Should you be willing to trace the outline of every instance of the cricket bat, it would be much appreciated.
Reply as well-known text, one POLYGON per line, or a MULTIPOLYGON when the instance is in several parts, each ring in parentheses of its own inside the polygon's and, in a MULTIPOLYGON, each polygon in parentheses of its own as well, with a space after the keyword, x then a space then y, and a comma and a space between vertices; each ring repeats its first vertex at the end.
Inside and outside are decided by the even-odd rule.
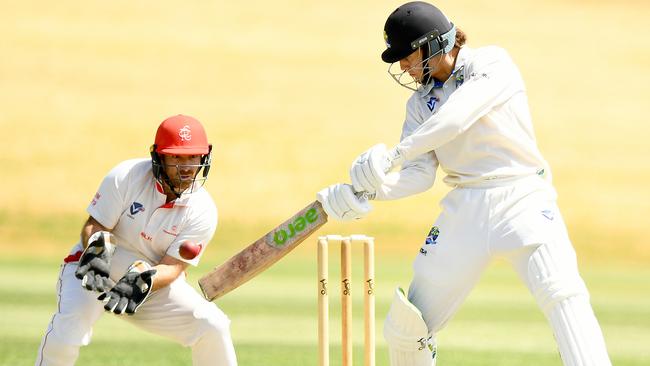
POLYGON ((319 201, 314 201, 293 216, 204 276, 200 278, 198 282, 205 298, 212 301, 240 286, 260 273, 281 259, 323 225, 327 222, 328 218, 319 201))

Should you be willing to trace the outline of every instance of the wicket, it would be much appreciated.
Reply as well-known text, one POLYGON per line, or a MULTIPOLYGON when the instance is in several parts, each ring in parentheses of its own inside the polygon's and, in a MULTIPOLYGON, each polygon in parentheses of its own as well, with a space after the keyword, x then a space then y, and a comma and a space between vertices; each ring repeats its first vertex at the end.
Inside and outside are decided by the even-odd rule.
POLYGON ((318 316, 319 366, 329 366, 329 314, 328 291, 328 245, 330 241, 340 242, 341 248, 341 293, 342 315, 342 336, 341 341, 342 349, 342 366, 352 366, 352 328, 351 324, 352 316, 351 283, 351 250, 352 242, 363 242, 364 248, 364 366, 375 366, 375 308, 374 285, 374 238, 362 235, 341 236, 337 234, 318 237, 317 253, 318 267, 318 316))

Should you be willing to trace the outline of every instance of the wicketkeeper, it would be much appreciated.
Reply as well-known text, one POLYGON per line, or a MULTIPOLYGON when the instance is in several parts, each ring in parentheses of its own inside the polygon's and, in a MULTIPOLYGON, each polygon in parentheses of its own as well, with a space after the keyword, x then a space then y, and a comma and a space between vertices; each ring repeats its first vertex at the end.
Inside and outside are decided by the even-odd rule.
POLYGON ((423 240, 413 266, 414 275, 407 294, 398 288, 384 326, 392 366, 430 366, 435 364, 437 352, 436 334, 447 324, 479 279, 480 275, 493 258, 503 258, 509 262, 535 298, 553 330, 563 363, 567 366, 611 366, 601 330, 590 304, 588 292, 578 270, 575 253, 556 203, 556 193, 551 182, 551 172, 536 143, 523 80, 517 67, 504 49, 495 46, 476 48, 465 46, 466 36, 437 8, 425 2, 411 2, 398 7, 388 18, 383 29, 386 48, 381 59, 390 64, 389 73, 401 85, 414 91, 407 104, 400 143, 388 150, 383 144, 372 147, 353 162, 350 172, 352 186, 344 184, 333 185, 320 192, 318 196, 329 216, 344 220, 361 218, 371 210, 366 196, 381 200, 398 199, 425 191, 433 185, 438 167, 446 174, 444 181, 453 188, 441 202, 441 213, 423 240), (354 194, 363 190, 366 195, 354 194))
POLYGON ((151 158, 127 160, 114 167, 104 179, 87 209, 89 217, 83 226, 80 240, 72 249, 62 265, 57 286, 58 299, 57 308, 42 340, 36 361, 37 366, 73 365, 78 357, 80 347, 90 344, 93 326, 104 312, 111 312, 147 331, 166 337, 192 349, 193 366, 222 366, 237 365, 229 328, 230 320, 215 304, 207 301, 186 282, 185 272, 189 265, 195 267, 216 229, 217 209, 208 192, 203 188, 211 163, 211 148, 202 124, 191 116, 177 115, 167 119, 159 125, 151 151, 151 158))

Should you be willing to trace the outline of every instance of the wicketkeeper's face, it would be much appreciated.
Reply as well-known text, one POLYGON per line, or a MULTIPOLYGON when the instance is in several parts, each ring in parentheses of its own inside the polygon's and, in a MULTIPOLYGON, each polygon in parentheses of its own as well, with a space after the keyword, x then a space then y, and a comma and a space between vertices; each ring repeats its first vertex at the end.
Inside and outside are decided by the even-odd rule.
POLYGON ((163 165, 166 173, 177 190, 181 192, 191 187, 198 172, 201 167, 201 155, 165 155, 161 155, 163 165))

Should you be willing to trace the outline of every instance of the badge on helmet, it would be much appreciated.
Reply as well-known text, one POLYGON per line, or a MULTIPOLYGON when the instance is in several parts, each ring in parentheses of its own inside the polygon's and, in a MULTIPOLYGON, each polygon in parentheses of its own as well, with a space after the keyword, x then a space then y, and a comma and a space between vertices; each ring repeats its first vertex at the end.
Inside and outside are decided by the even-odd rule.
POLYGON ((198 120, 192 117, 184 115, 176 115, 166 119, 160 124, 155 137, 156 152, 162 154, 185 155, 204 155, 209 153, 210 148, 204 128, 198 120))

